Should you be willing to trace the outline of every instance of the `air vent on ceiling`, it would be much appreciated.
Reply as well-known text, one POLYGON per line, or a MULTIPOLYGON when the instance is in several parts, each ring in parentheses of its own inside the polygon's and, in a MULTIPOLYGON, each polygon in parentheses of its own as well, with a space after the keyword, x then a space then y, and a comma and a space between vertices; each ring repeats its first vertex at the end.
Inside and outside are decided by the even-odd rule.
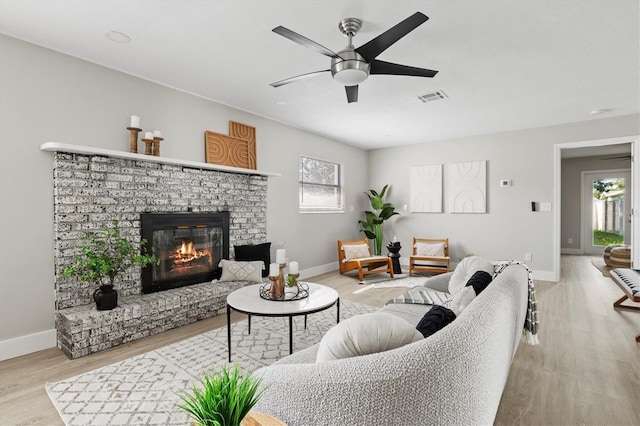
POLYGON ((425 103, 433 101, 443 100, 449 98, 443 90, 439 90, 434 92, 421 95, 418 96, 418 99, 425 103))

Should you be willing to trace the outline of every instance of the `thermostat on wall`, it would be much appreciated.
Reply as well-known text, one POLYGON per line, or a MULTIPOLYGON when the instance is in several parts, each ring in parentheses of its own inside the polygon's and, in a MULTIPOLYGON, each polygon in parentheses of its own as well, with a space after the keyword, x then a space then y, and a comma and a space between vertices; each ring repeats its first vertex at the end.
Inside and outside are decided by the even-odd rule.
POLYGON ((506 179, 504 180, 500 180, 500 187, 507 187, 511 186, 511 180, 506 179))

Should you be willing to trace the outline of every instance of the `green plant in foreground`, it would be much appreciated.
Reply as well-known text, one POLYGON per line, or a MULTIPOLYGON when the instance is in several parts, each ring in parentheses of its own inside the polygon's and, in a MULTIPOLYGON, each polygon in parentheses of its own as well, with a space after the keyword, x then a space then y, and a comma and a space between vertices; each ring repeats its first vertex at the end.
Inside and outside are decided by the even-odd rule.
POLYGON ((369 194, 365 192, 370 201, 372 211, 365 211, 365 220, 360 220, 359 223, 361 227, 360 231, 364 232, 367 238, 375 241, 375 255, 382 255, 383 227, 383 223, 391 217, 399 214, 391 204, 383 201, 388 185, 385 185, 379 194, 374 190, 369 190, 369 194))
POLYGON ((96 283, 100 285, 113 285, 116 277, 129 268, 136 265, 144 267, 150 264, 159 264, 159 260, 145 251, 146 240, 142 239, 139 244, 133 244, 121 235, 118 221, 113 221, 111 228, 104 228, 97 234, 90 234, 82 239, 81 253, 74 255, 74 264, 62 270, 62 275, 66 277, 77 275, 80 279, 96 283))
POLYGON ((204 374, 200 381, 201 389, 195 385, 191 388, 190 392, 179 395, 183 403, 176 406, 186 411, 194 422, 200 426, 239 426, 242 420, 257 402, 264 390, 257 392, 261 380, 248 374, 242 375, 239 367, 237 364, 231 369, 224 365, 220 370, 214 370, 204 374))

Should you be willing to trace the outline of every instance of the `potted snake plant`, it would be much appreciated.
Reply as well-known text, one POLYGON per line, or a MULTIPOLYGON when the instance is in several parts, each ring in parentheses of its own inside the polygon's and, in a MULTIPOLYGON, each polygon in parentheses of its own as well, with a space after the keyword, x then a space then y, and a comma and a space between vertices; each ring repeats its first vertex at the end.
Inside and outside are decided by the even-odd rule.
POLYGON ((372 211, 364 211, 365 216, 365 220, 359 220, 360 230, 364 233, 368 239, 374 240, 375 252, 378 256, 382 254, 383 230, 383 223, 393 216, 399 214, 390 203, 385 203, 383 198, 389 186, 385 184, 380 193, 372 189, 365 193, 369 199, 372 211))

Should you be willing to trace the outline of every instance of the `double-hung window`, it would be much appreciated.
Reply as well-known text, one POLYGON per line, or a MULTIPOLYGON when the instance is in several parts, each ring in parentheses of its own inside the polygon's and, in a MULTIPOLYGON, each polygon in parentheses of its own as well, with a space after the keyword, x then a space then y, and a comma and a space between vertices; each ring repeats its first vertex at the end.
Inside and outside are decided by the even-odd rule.
POLYGON ((337 163, 301 156, 299 158, 299 210, 302 212, 344 212, 344 206, 342 186, 341 165, 337 163))

